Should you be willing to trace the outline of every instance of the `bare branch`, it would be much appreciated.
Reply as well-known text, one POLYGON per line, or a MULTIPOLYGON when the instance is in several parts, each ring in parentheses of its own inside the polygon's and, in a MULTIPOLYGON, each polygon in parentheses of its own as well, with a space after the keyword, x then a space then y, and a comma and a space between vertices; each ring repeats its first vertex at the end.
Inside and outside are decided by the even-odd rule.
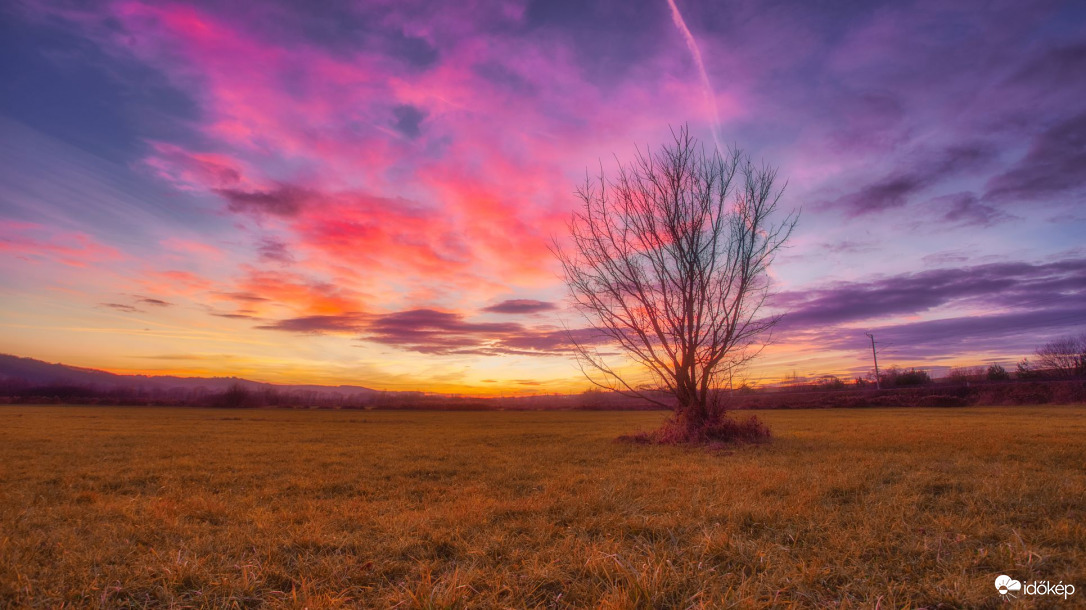
POLYGON ((793 211, 774 221, 783 189, 775 187, 776 169, 757 165, 735 148, 724 158, 715 148, 708 154, 685 126, 673 132, 673 142, 655 151, 638 149, 633 161, 608 178, 601 166, 598 176, 588 177, 576 193, 582 204, 569 223, 571 245, 565 250, 556 240, 552 248, 562 266, 571 299, 590 325, 626 356, 629 363, 620 370, 595 349, 573 341, 583 373, 597 385, 664 404, 651 390, 672 393, 677 415, 694 425, 710 425, 724 415, 720 385, 762 350, 780 316, 759 316, 770 290, 768 269, 796 226, 799 212, 793 211), (647 386, 631 379, 631 367, 652 380, 647 386))

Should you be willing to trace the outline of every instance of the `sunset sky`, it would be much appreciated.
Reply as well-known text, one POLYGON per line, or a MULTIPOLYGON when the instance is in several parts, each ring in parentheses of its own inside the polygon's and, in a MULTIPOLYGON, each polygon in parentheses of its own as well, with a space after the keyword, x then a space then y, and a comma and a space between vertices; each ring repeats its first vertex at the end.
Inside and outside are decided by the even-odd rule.
POLYGON ((119 372, 235 376, 280 383, 358 384, 380 389, 499 394, 577 391, 587 386, 569 355, 563 327, 578 328, 548 243, 564 234, 584 173, 670 139, 670 128, 685 124, 709 147, 717 138, 777 167, 787 187, 781 206, 803 210, 794 238, 773 269, 776 310, 786 314, 771 348, 747 372, 763 384, 788 376, 855 375, 870 369, 869 330, 881 341, 880 364, 935 367, 1017 361, 1044 340, 1086 328, 1086 2, 811 2, 605 1, 389 2, 15 2, 0 7, 0 352, 119 372))

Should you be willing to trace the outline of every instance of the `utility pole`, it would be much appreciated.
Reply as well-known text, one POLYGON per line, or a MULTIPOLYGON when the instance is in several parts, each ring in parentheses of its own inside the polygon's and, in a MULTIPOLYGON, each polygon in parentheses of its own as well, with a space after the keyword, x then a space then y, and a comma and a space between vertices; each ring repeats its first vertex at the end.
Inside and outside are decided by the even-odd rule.
POLYGON ((867 332, 864 334, 869 337, 871 341, 872 353, 874 363, 875 371, 876 388, 881 391, 881 386, 879 373, 877 359, 877 354, 876 352, 874 334, 867 332))

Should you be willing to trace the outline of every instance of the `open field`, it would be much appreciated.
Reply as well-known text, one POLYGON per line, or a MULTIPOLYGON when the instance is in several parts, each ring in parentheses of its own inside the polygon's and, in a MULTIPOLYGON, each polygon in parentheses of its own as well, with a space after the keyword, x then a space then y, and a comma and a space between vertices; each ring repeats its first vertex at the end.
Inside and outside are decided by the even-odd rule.
POLYGON ((759 412, 777 435, 772 444, 720 451, 613 443, 617 435, 653 428, 664 413, 569 412, 373 412, 231 411, 192 409, 0 406, 0 607, 587 607, 1003 607, 992 581, 998 575, 1075 584, 1073 598, 1032 598, 1021 606, 1082 607, 1086 591, 1086 407, 828 410, 759 412))

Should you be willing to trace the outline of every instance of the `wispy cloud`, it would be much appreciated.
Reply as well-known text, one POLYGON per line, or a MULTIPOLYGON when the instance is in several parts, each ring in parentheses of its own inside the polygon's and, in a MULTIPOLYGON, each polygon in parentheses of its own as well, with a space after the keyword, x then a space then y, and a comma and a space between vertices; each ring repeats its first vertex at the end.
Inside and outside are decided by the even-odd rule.
POLYGON ((485 307, 483 311, 492 313, 511 314, 525 314, 538 313, 552 310, 556 308, 555 304, 551 302, 528 299, 514 299, 510 300, 506 300, 491 306, 485 307))
POLYGON ((877 277, 861 282, 842 282, 797 292, 785 292, 777 296, 774 305, 787 312, 784 320, 787 328, 799 329, 859 322, 869 322, 877 324, 879 320, 896 316, 921 314, 946 306, 955 304, 981 310, 1024 309, 1040 312, 1068 307, 1086 295, 1086 259, 1067 259, 1049 263, 995 263, 965 267, 936 269, 887 277, 877 277))

